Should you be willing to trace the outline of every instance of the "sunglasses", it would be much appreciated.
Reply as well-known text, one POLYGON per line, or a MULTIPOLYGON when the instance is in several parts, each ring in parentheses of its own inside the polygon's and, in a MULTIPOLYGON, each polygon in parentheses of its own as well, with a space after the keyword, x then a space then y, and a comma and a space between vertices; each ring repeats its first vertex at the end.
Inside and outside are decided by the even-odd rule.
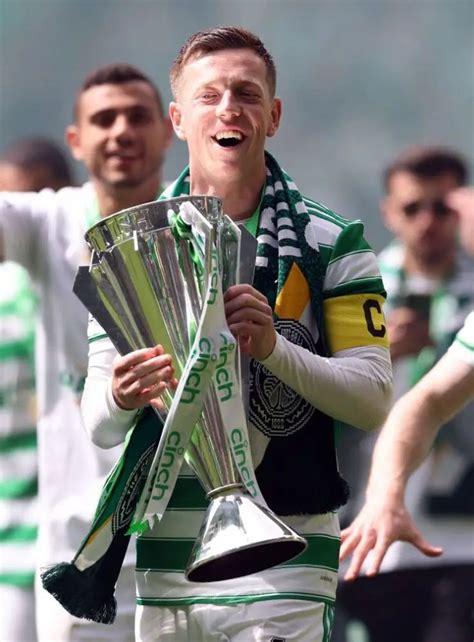
POLYGON ((443 199, 423 200, 422 199, 413 201, 401 206, 401 208, 407 218, 415 217, 422 209, 430 209, 436 217, 442 218, 452 213, 452 211, 443 199))

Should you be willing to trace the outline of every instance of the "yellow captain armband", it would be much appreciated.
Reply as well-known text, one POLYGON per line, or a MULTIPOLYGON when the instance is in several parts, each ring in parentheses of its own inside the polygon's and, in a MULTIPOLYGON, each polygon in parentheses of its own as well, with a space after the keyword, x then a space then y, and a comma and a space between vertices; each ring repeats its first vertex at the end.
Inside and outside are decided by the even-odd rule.
POLYGON ((369 294, 359 294, 347 295, 326 299, 323 303, 325 334, 331 354, 346 349, 374 345, 388 348, 387 328, 383 311, 384 297, 380 295, 367 293, 369 294))

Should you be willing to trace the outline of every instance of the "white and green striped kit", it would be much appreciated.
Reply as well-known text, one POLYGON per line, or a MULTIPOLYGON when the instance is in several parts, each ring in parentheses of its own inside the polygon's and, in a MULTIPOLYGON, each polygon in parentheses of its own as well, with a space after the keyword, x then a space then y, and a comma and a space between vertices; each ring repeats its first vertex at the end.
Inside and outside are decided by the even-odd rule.
POLYGON ((37 533, 37 437, 35 421, 34 336, 36 301, 28 275, 22 267, 12 262, 0 263, 0 583, 32 587, 36 560, 35 550, 37 533))
MULTIPOLYGON (((260 573, 227 581, 203 584, 187 582, 184 578, 184 571, 194 541, 202 523, 207 503, 201 485, 190 469, 184 465, 166 512, 161 523, 137 538, 137 604, 147 606, 176 606, 202 603, 213 604, 234 604, 287 598, 323 602, 332 606, 335 599, 340 541, 338 517, 334 512, 317 515, 285 516, 283 520, 308 539, 308 549, 295 560, 260 573)), ((373 253, 363 237, 363 227, 360 222, 351 223, 316 203, 303 199, 311 220, 308 231, 308 243, 317 243, 324 269, 324 298, 328 298, 370 292, 383 296, 383 287, 373 253)), ((249 432, 255 468, 262 458, 269 440, 249 422, 249 432)), ((259 243, 275 243, 271 235, 263 234, 258 237, 259 243)), ((172 184, 163 194, 162 199, 177 195, 172 184)), ((262 218, 268 213, 262 211, 262 218)))
POLYGON ((387 292, 386 315, 399 304, 403 296, 414 293, 425 293, 431 295, 432 299, 430 319, 430 332, 436 347, 423 349, 419 355, 398 360, 394 365, 394 388, 395 398, 401 396, 427 372, 450 345, 456 333, 463 323, 466 316, 474 305, 474 271, 472 259, 459 248, 453 273, 443 280, 431 280, 418 277, 408 277, 404 271, 404 248, 400 242, 394 241, 379 254, 379 266, 387 292))
MULTIPOLYGON (((454 416, 442 430, 430 454, 410 479, 407 487, 406 504, 418 527, 426 539, 444 548, 445 552, 439 559, 421 556, 415 548, 399 543, 394 544, 387 553, 382 566, 382 571, 392 571, 410 567, 431 566, 472 561, 473 555, 472 537, 473 527, 472 515, 437 512, 430 508, 435 500, 449 506, 454 501, 461 478, 473 465, 468 443, 472 443, 472 403, 454 416)), ((397 360, 393 365, 394 385, 394 397, 398 398, 417 382, 447 350, 461 350, 461 341, 465 342, 463 354, 468 354, 469 336, 472 347, 473 337, 468 325, 460 331, 452 347, 450 346, 474 306, 474 264, 471 258, 458 247, 454 268, 449 276, 441 281, 423 281, 408 278, 403 269, 404 257, 403 246, 395 240, 380 255, 379 264, 387 291, 387 310, 393 309, 405 294, 423 291, 431 295, 430 332, 435 344, 435 349, 425 348, 416 358, 410 357, 397 360)))

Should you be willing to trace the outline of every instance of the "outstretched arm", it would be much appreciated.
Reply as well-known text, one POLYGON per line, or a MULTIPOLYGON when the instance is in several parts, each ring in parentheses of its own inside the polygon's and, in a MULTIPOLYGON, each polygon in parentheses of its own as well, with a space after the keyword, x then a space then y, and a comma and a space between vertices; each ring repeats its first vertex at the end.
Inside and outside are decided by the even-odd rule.
POLYGON ((450 350, 421 381, 395 404, 381 432, 374 451, 364 507, 351 525, 342 532, 341 560, 352 554, 352 561, 345 576, 346 580, 355 579, 370 551, 374 553, 367 574, 376 574, 389 547, 396 540, 410 542, 427 556, 439 556, 443 550, 428 543, 416 527, 405 507, 404 500, 405 487, 410 475, 427 456, 440 427, 474 398, 474 367, 460 359, 450 350))

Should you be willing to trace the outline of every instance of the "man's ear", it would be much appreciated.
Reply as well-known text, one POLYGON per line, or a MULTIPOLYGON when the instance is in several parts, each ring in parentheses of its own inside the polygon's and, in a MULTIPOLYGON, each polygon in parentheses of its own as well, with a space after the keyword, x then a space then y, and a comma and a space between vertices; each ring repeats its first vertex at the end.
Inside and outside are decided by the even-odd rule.
POLYGON ((173 141, 173 136, 174 132, 172 123, 170 118, 163 118, 163 122, 165 129, 165 139, 164 146, 167 151, 171 145, 173 141))
POLYGON ((394 232, 396 227, 396 222, 394 214, 392 209, 394 204, 391 201, 390 196, 386 195, 380 202, 380 212, 381 212, 384 225, 389 231, 394 232))
POLYGON ((79 131, 77 125, 70 125, 66 128, 65 135, 65 140, 70 149, 71 153, 76 160, 83 160, 82 150, 81 148, 79 131))
POLYGON ((280 119, 281 119, 282 107, 281 99, 277 97, 273 98, 273 103, 271 111, 271 121, 267 129, 266 133, 269 138, 275 135, 279 127, 280 119))
POLYGON ((172 125, 175 132, 179 139, 186 141, 186 136, 184 130, 182 119, 181 109, 179 103, 175 102, 171 102, 169 108, 169 114, 172 125))

